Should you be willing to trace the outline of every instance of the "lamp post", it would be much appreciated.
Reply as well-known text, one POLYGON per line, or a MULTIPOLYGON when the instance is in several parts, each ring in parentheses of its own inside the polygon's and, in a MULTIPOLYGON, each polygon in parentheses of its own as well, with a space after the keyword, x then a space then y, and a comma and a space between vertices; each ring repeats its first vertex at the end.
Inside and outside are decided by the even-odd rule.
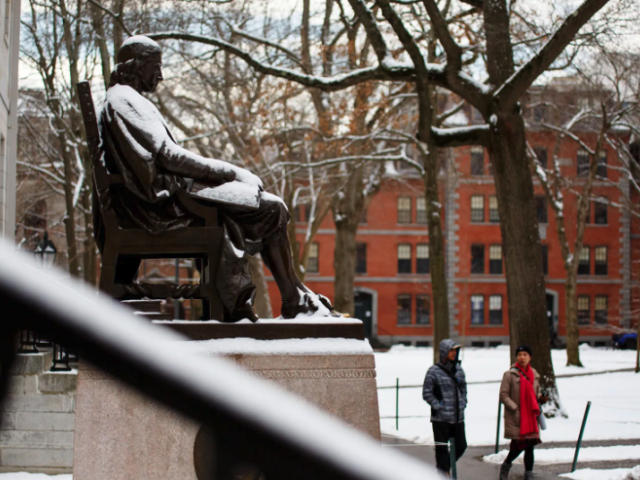
POLYGON ((35 259, 36 263, 39 267, 46 268, 51 268, 54 266, 57 253, 57 250, 54 243, 49 239, 48 233, 46 230, 41 241, 38 243, 33 252, 35 259))
MULTIPOLYGON (((39 243, 38 243, 33 251, 34 258, 37 266, 40 268, 50 269, 54 266, 57 253, 57 249, 54 243, 50 239, 46 230, 43 237, 39 243)), ((36 345, 43 347, 50 347, 52 343, 45 339, 38 338, 36 341, 36 345)))

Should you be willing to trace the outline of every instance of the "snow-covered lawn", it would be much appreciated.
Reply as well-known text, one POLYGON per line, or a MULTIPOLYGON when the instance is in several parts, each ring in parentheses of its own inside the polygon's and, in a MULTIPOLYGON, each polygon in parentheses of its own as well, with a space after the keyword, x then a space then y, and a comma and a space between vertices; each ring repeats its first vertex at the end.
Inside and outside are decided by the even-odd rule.
MULTIPOLYGON (((579 456, 579 461, 584 462, 627 460, 628 459, 636 459, 640 460, 640 445, 627 445, 625 446, 589 447, 580 449, 579 456)), ((536 448, 535 453, 535 461, 539 464, 567 464, 573 461, 575 450, 574 448, 536 448)), ((508 454, 508 450, 503 450, 498 453, 484 456, 483 459, 486 462, 499 464, 503 463, 508 454)), ((514 462, 516 464, 522 464, 524 455, 520 455, 514 462)))
POLYGON ((576 470, 576 471, 572 473, 563 474, 560 476, 575 480, 640 480, 640 465, 639 465, 631 469, 627 468, 611 469, 607 470, 587 469, 576 470))
MULTIPOLYGON (((562 402, 568 418, 554 418, 547 421, 548 427, 542 436, 543 441, 576 441, 587 401, 593 402, 583 440, 635 438, 640 438, 640 375, 629 372, 557 379, 562 402)), ((470 445, 490 445, 495 443, 497 423, 499 381, 510 363, 508 346, 493 348, 466 348, 462 350, 462 365, 469 381, 469 404, 465 414, 467 440, 470 445), (487 381, 496 383, 473 384, 487 381)), ((395 426, 396 389, 381 389, 379 394, 382 429, 384 433, 398 436, 423 443, 433 443, 433 438, 429 418, 429 408, 422 399, 421 388, 400 389, 399 407, 400 417, 398 431, 395 426)), ((376 365, 378 386, 395 386, 397 378, 401 385, 421 385, 426 371, 432 363, 433 350, 428 348, 396 346, 386 353, 376 353, 376 365)), ((556 375, 595 372, 635 367, 635 352, 581 346, 581 359, 585 368, 566 367, 566 351, 555 349, 552 353, 556 375)), ((501 443, 507 444, 500 431, 501 443)))

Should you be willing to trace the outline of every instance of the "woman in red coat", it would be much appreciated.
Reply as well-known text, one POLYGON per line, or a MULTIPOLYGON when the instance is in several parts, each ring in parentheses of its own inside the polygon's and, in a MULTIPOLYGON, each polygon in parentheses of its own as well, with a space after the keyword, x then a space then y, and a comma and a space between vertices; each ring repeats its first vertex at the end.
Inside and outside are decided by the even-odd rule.
POLYGON ((499 480, 507 480, 514 460, 524 451, 525 475, 525 480, 533 480, 534 448, 536 444, 541 443, 537 419, 540 414, 538 399, 540 395, 539 373, 530 366, 532 353, 530 347, 522 345, 516 349, 516 363, 504 374, 500 389, 500 400, 505 406, 504 418, 505 430, 505 438, 511 439, 509 454, 501 466, 499 480))

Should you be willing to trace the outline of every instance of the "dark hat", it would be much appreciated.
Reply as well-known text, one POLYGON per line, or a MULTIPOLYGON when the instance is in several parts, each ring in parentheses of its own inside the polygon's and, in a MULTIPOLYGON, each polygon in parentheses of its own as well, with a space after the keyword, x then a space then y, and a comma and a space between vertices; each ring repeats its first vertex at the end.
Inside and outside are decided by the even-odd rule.
POLYGON ((521 352, 525 352, 532 356, 532 352, 531 348, 527 345, 523 345, 525 344, 521 345, 517 348, 515 353, 516 355, 521 352))

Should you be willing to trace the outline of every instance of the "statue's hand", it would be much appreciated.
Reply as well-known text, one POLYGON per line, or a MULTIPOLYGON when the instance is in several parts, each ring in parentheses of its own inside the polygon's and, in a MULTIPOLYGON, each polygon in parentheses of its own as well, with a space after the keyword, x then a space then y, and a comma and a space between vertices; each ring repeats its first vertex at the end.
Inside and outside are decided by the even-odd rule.
POLYGON ((210 180, 216 183, 221 184, 234 181, 236 178, 236 174, 234 170, 228 169, 221 169, 217 168, 215 169, 211 169, 210 174, 210 180))

